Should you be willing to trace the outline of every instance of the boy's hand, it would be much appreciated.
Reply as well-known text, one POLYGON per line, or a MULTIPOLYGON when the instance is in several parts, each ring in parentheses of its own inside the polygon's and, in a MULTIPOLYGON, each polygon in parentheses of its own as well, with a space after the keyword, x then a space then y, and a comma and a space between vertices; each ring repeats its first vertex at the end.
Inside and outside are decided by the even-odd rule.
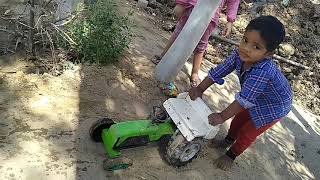
POLYGON ((198 98, 198 97, 202 98, 203 92, 204 91, 200 88, 198 87, 194 87, 189 90, 189 95, 192 101, 193 100, 194 100, 198 98))
POLYGON ((208 116, 208 120, 210 125, 215 126, 219 124, 221 124, 226 121, 224 120, 221 113, 213 113, 208 116))
POLYGON ((233 23, 231 22, 227 22, 227 25, 226 23, 225 28, 223 32, 222 36, 226 37, 230 35, 232 28, 233 23))

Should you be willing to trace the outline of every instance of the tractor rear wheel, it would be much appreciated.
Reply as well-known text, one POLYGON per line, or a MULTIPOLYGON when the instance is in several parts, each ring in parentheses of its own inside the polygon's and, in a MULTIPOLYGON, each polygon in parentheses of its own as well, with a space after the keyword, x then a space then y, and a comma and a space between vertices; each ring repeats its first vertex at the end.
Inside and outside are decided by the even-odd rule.
POLYGON ((108 129, 109 128, 114 124, 116 123, 111 119, 107 118, 102 118, 104 119, 101 119, 92 124, 92 125, 89 131, 90 136, 93 141, 98 142, 102 142, 102 132, 104 129, 108 129))
POLYGON ((178 134, 171 137, 165 137, 161 139, 160 144, 161 150, 166 161, 171 165, 176 167, 180 167, 185 165, 189 163, 196 158, 200 151, 202 147, 202 140, 197 138, 190 142, 187 141, 181 133, 178 133, 178 134))

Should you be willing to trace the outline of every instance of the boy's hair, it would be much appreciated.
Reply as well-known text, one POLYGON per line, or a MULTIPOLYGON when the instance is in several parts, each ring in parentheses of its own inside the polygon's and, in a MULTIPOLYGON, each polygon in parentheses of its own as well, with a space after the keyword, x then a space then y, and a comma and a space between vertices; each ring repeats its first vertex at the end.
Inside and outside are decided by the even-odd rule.
POLYGON ((261 16, 259 17, 254 19, 250 21, 250 22, 246 28, 246 31, 251 30, 255 30, 259 32, 262 39, 266 42, 267 50, 270 52, 276 49, 279 45, 284 39, 285 35, 285 30, 284 26, 276 17, 270 16, 261 16))

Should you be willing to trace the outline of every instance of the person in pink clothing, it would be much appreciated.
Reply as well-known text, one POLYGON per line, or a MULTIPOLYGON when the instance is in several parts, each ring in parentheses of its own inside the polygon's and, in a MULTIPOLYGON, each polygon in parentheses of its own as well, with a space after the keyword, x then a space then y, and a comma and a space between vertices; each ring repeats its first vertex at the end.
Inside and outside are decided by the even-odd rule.
MULTIPOLYGON (((206 30, 194 51, 194 55, 192 72, 190 80, 191 87, 195 87, 202 81, 199 79, 198 72, 202 62, 203 56, 207 48, 208 44, 208 40, 210 36, 217 26, 222 8, 227 7, 226 10, 227 19, 228 23, 227 23, 223 32, 223 36, 228 36, 231 32, 232 25, 236 18, 237 13, 240 2, 240 0, 222 0, 220 5, 215 15, 212 19, 206 30)), ((175 16, 179 20, 172 35, 160 56, 156 55, 152 61, 156 64, 159 63, 162 58, 171 46, 183 28, 193 9, 197 1, 198 0, 176 0, 176 5, 174 9, 175 16)))

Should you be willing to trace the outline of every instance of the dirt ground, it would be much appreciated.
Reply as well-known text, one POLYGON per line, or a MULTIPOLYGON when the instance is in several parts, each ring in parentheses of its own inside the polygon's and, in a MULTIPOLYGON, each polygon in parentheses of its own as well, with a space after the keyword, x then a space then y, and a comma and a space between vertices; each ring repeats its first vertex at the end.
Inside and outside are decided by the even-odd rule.
MULTIPOLYGON (((152 179, 320 179, 320 118, 295 105, 288 117, 265 134, 249 149, 237 159, 235 164, 229 172, 222 171, 212 165, 212 161, 226 151, 222 149, 212 149, 205 147, 198 158, 185 167, 177 169, 166 164, 160 156, 157 144, 150 144, 146 146, 121 151, 124 155, 133 159, 133 166, 128 169, 115 172, 107 172, 102 169, 102 162, 106 157, 103 146, 92 142, 87 134, 91 124, 99 118, 107 116, 118 122, 126 120, 147 118, 153 105, 160 105, 166 98, 160 92, 153 74, 155 66, 150 62, 150 58, 161 51, 171 34, 157 28, 155 19, 125 0, 119 0, 123 11, 131 9, 135 12, 133 18, 135 25, 134 32, 135 36, 129 51, 120 63, 104 67, 89 65, 76 66, 73 70, 68 70, 58 77, 47 74, 40 75, 27 73, 33 70, 32 64, 21 61, 21 57, 13 56, 6 56, 0 57, 0 151, 0 179, 52 180, 63 179, 99 180, 106 179, 135 179, 139 180, 152 179)), ((235 75, 229 75, 224 86, 214 86, 206 92, 205 99, 213 110, 219 111, 225 107, 233 100, 234 94, 238 89, 237 82, 235 75)), ((192 64, 188 63, 177 78, 176 83, 181 91, 187 91, 189 87, 187 75, 192 64)), ((202 79, 212 64, 206 61, 202 67, 202 79)), ((218 137, 223 137, 226 133, 228 124, 222 126, 218 137)))

